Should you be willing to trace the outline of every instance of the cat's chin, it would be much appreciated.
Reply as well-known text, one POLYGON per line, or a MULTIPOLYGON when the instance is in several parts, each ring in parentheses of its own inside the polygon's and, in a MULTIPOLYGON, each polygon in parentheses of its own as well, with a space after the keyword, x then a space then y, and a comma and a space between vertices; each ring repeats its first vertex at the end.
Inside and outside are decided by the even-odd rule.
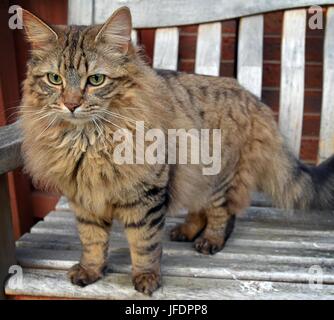
POLYGON ((88 117, 69 115, 71 116, 62 117, 64 121, 65 121, 74 125, 83 125, 91 121, 90 117, 88 117))

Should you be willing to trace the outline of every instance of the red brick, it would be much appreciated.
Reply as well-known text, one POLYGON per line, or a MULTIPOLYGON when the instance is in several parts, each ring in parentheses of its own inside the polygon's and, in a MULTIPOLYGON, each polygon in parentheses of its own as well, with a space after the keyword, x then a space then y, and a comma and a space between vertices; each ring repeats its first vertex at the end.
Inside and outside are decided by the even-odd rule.
POLYGON ((194 68, 195 64, 194 60, 180 60, 179 62, 179 66, 178 70, 190 73, 194 73, 194 68))
POLYGON ((322 65, 312 65, 306 64, 305 67, 305 88, 314 88, 321 89, 322 87, 322 76, 323 78, 322 69, 323 71, 322 65))
POLYGON ((233 36, 223 36, 222 40, 221 51, 222 52, 221 59, 223 60, 233 60, 235 59, 236 51, 236 38, 233 36))
POLYGON ((226 20, 222 22, 222 33, 231 33, 235 34, 237 29, 237 20, 235 19, 231 20, 226 20))
POLYGON ((279 108, 279 90, 275 89, 263 89, 262 92, 262 101, 272 109, 272 110, 277 112, 279 108))
POLYGON ((190 35, 181 35, 179 41, 180 41, 179 48, 179 58, 182 59, 195 59, 196 51, 196 40, 197 42, 196 36, 190 35))
POLYGON ((143 29, 139 31, 140 42, 141 44, 145 54, 146 54, 151 65, 152 62, 154 47, 155 29, 143 29))
POLYGON ((279 12, 274 12, 268 13, 264 15, 264 34, 267 35, 281 35, 282 31, 283 12, 281 11, 277 11, 279 12))
POLYGON ((265 36, 264 39, 263 61, 269 60, 272 61, 280 61, 281 57, 281 38, 279 37, 265 36))
POLYGON ((319 115, 321 111, 322 97, 322 93, 321 91, 305 90, 304 101, 304 111, 306 112, 319 113, 319 115))
POLYGON ((316 162, 317 159, 318 147, 319 140, 314 138, 303 138, 301 144, 300 158, 305 161, 312 162, 316 162))
POLYGON ((189 25, 187 26, 181 26, 180 29, 180 34, 185 34, 194 33, 196 34, 198 30, 198 25, 189 25))
POLYGON ((235 64, 232 62, 222 62, 220 65, 220 76, 229 77, 235 77, 235 64))
POLYGON ((280 85, 280 64, 272 63, 268 63, 264 62, 263 69, 263 86, 266 87, 279 87, 280 85))
POLYGON ((303 127, 302 134, 303 136, 312 137, 317 137, 319 136, 320 128, 320 114, 305 114, 303 118, 303 127))
POLYGON ((306 62, 322 62, 323 60, 323 53, 324 39, 322 36, 321 38, 317 37, 317 38, 312 37, 307 37, 306 40, 306 48, 305 46, 306 54, 306 62))

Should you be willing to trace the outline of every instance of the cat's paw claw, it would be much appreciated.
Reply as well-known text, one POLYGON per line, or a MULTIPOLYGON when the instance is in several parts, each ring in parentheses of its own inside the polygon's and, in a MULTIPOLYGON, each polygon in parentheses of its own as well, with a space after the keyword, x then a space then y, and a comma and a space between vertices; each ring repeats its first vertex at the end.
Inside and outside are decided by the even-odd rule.
POLYGON ((102 272, 94 271, 85 269, 79 264, 74 264, 76 265, 72 266, 68 272, 68 276, 72 284, 79 285, 77 286, 84 287, 93 283, 102 278, 103 274, 102 272))
POLYGON ((208 255, 210 254, 212 255, 222 250, 224 246, 224 242, 222 241, 215 241, 208 239, 204 237, 201 237, 196 240, 194 244, 195 249, 200 253, 208 255))
POLYGON ((161 285, 161 276, 157 274, 152 272, 153 273, 145 273, 139 274, 133 277, 133 280, 134 288, 138 291, 144 294, 151 296, 153 292, 157 290, 161 285))

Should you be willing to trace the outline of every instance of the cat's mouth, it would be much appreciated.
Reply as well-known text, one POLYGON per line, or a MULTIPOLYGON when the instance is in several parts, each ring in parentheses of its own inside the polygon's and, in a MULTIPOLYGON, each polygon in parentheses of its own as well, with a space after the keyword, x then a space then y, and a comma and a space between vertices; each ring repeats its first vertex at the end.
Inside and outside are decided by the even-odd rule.
POLYGON ((91 121, 91 115, 84 112, 72 112, 70 113, 62 114, 62 119, 69 122, 73 124, 82 124, 91 121))

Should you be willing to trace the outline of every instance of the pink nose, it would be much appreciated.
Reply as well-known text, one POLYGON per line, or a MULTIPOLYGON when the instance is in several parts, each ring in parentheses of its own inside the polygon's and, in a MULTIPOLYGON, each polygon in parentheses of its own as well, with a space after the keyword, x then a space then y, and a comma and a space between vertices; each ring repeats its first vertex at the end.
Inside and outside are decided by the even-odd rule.
POLYGON ((77 103, 66 103, 65 101, 64 105, 72 112, 75 112, 73 111, 81 105, 77 103))

